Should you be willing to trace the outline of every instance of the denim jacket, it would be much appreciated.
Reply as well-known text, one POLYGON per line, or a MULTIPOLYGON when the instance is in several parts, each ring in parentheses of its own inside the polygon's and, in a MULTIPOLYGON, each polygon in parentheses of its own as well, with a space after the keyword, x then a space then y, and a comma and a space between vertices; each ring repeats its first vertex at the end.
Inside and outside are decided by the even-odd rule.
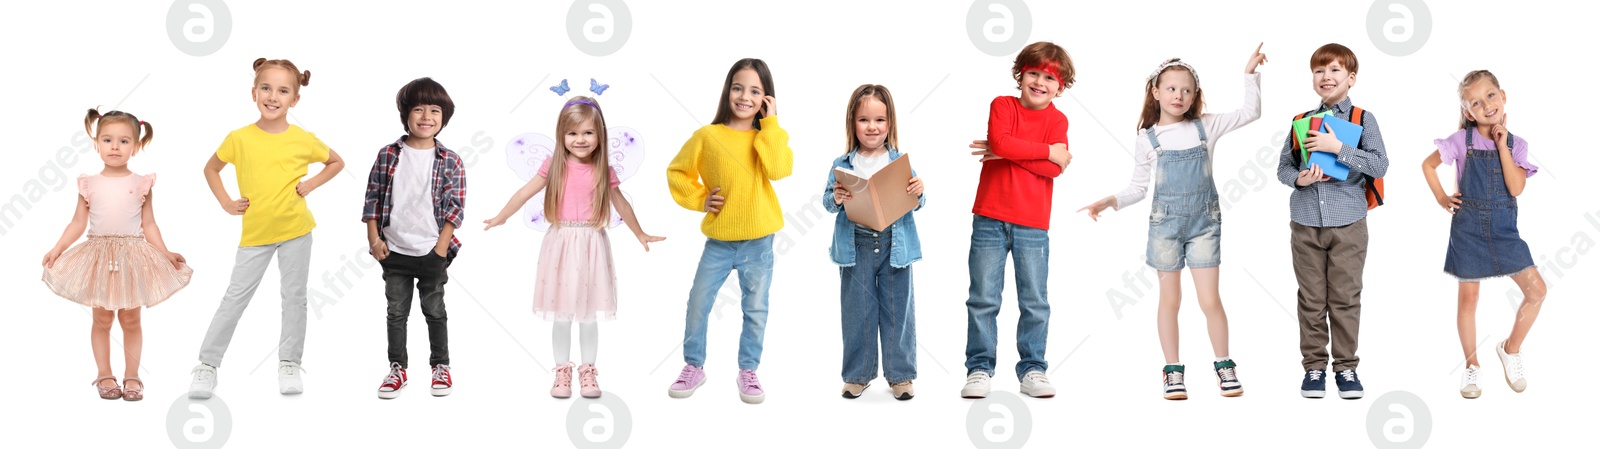
MULTIPOLYGON (((833 186, 837 181, 834 169, 830 168, 822 200, 826 211, 836 214, 835 230, 830 253, 834 263, 842 267, 855 266, 857 259, 855 248, 855 223, 848 219, 843 205, 833 203, 833 186)), ((891 234, 890 263, 893 268, 904 268, 921 259, 920 241, 917 234, 913 213, 909 212, 890 225, 891 234)), ((853 168, 850 158, 856 152, 852 151, 834 160, 832 167, 853 168)), ((888 146, 887 150, 890 162, 902 156, 897 149, 888 146)), ((912 211, 919 210, 925 203, 925 196, 918 198, 918 206, 912 211)), ((917 175, 913 169, 913 176, 917 175)))

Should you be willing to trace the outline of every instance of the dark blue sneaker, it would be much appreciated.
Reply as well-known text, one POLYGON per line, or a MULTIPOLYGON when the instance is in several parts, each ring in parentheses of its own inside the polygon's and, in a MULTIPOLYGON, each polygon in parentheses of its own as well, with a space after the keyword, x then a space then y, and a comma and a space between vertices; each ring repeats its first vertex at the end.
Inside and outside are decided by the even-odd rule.
POLYGON ((1301 386, 1301 396, 1308 398, 1321 398, 1325 397, 1325 384, 1324 371, 1320 370, 1307 370, 1301 386))
POLYGON ((1340 392, 1340 397, 1346 399, 1358 399, 1363 397, 1364 391, 1362 386, 1354 370, 1344 370, 1335 374, 1335 380, 1340 392))

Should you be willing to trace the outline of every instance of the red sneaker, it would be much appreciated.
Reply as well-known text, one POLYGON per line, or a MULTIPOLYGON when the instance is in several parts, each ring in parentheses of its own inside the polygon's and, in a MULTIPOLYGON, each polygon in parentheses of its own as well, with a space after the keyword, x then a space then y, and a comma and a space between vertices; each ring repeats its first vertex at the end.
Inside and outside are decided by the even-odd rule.
POLYGON ((378 391, 378 397, 382 399, 390 399, 397 398, 401 392, 400 390, 407 384, 407 378, 406 371, 397 363, 392 363, 390 369, 378 391))
POLYGON ((431 394, 436 397, 449 395, 452 391, 453 382, 450 372, 450 367, 447 365, 436 365, 432 367, 432 375, 431 394))

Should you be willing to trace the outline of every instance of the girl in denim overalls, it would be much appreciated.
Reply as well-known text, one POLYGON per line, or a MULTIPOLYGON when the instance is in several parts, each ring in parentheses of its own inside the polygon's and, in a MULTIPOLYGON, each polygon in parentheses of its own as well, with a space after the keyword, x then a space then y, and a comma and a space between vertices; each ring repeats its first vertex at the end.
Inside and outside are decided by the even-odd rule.
MULTIPOLYGON (((910 400, 914 394, 912 382, 916 377, 915 321, 911 264, 921 259, 920 244, 912 211, 908 212, 881 232, 848 220, 843 204, 852 199, 851 190, 837 181, 834 168, 849 169, 868 177, 902 155, 897 149, 895 114, 891 95, 884 86, 868 84, 857 88, 850 97, 846 116, 848 151, 830 166, 823 202, 826 210, 836 215, 833 243, 829 251, 833 262, 841 267, 841 307, 843 346, 842 397, 858 398, 877 373, 879 338, 882 343, 883 374, 891 385, 891 393, 897 400, 910 400)), ((906 194, 918 196, 917 211, 924 203, 922 181, 913 172, 906 194)))
POLYGON ((1506 127, 1505 96, 1493 74, 1481 70, 1470 72, 1459 85, 1462 109, 1460 129, 1449 137, 1435 140, 1437 151, 1424 162, 1424 174, 1440 206, 1453 214, 1444 271, 1460 281, 1458 297, 1458 331, 1466 361, 1460 392, 1467 399, 1481 396, 1475 329, 1475 316, 1480 280, 1508 275, 1518 285, 1524 296, 1509 338, 1498 343, 1496 347, 1508 385, 1518 393, 1526 388, 1520 351, 1522 343, 1537 317, 1546 294, 1546 286, 1533 261, 1528 245, 1520 237, 1517 225, 1518 206, 1516 199, 1522 192, 1527 180, 1539 170, 1528 162, 1528 145, 1525 140, 1512 136, 1506 127), (1441 186, 1435 169, 1441 164, 1456 165, 1458 194, 1447 195, 1441 186))
POLYGON ((1177 316, 1181 299, 1181 270, 1187 263, 1194 280, 1216 358, 1213 365, 1223 397, 1242 396, 1243 390, 1235 371, 1237 365, 1229 358, 1227 318, 1221 304, 1218 286, 1218 268, 1220 264, 1221 210, 1212 172, 1212 156, 1217 138, 1254 121, 1260 116, 1259 76, 1254 69, 1267 61, 1258 46, 1245 66, 1245 100, 1241 109, 1226 114, 1202 114, 1204 104, 1197 73, 1190 65, 1175 58, 1163 62, 1147 79, 1144 106, 1139 125, 1140 138, 1136 143, 1135 167, 1130 187, 1084 208, 1095 221, 1108 208, 1122 209, 1143 199, 1150 179, 1156 180, 1145 263, 1159 271, 1160 297, 1158 312, 1158 332, 1166 364, 1162 370, 1163 396, 1167 399, 1187 399, 1183 364, 1179 362, 1177 316))

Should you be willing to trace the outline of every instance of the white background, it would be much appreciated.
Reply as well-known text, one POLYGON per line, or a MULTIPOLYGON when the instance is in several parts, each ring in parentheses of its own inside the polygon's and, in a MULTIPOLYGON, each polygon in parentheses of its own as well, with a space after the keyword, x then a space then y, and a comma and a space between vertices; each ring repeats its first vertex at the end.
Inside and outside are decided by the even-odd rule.
MULTIPOLYGON (((766 445, 775 442, 870 446, 900 443, 969 447, 968 420, 999 417, 956 395, 962 384, 970 213, 979 167, 964 145, 984 135, 988 100, 1015 93, 1008 56, 978 52, 966 32, 970 2, 629 2, 632 36, 617 53, 598 58, 578 51, 567 36, 568 2, 230 2, 231 32, 220 51, 200 58, 180 52, 167 36, 169 2, 33 2, 6 15, 1 121, 11 132, 0 202, 25 206, 2 222, 9 320, 0 330, 5 349, 3 432, 19 446, 170 447, 167 410, 184 394, 202 336, 226 285, 238 240, 239 220, 219 210, 200 169, 226 133, 258 119, 247 94, 254 58, 288 58, 314 74, 291 118, 344 156, 347 169, 308 198, 316 218, 304 395, 278 396, 273 359, 278 333, 278 272, 269 270, 221 368, 218 393, 231 413, 229 446, 569 446, 567 423, 597 417, 546 395, 552 366, 549 325, 531 314, 529 290, 541 233, 515 225, 484 232, 481 227, 521 183, 505 165, 504 148, 519 133, 551 134, 561 100, 546 88, 566 78, 583 95, 591 77, 612 86, 600 99, 610 123, 640 130, 648 153, 643 170, 623 183, 647 232, 669 237, 646 254, 621 227, 611 233, 620 281, 620 320, 601 324, 600 384, 627 405, 631 447, 766 445), (774 183, 789 219, 780 233, 761 378, 768 391, 765 405, 745 405, 735 395, 738 302, 719 303, 710 325, 706 386, 688 400, 664 395, 680 366, 684 303, 703 243, 700 216, 671 202, 664 167, 693 130, 711 120, 728 65, 742 57, 763 57, 774 71, 780 118, 795 152, 794 176, 774 183), (841 400, 838 273, 827 257, 832 222, 819 203, 828 163, 845 149, 839 119, 850 91, 860 83, 885 83, 897 97, 901 143, 928 184, 928 206, 917 214, 925 259, 915 265, 919 340, 917 399, 894 402, 881 379, 857 401, 841 400), (93 395, 88 309, 54 296, 39 280, 39 261, 72 216, 74 175, 101 170, 79 127, 86 107, 129 110, 156 127, 156 141, 130 164, 137 173, 160 173, 155 207, 168 243, 195 267, 193 283, 144 317, 146 401, 109 403, 93 395), (401 135, 392 98, 401 85, 423 75, 439 80, 453 96, 458 111, 439 139, 466 158, 471 178, 464 246, 446 290, 456 393, 443 399, 426 395, 427 329, 418 311, 409 322, 413 386, 393 402, 374 398, 386 365, 382 281, 365 248, 360 212, 367 172, 378 149, 401 135)), ((1430 2, 1432 29, 1420 51, 1402 58, 1384 54, 1367 35, 1369 2, 1034 2, 1027 41, 1052 40, 1071 52, 1079 82, 1055 103, 1069 118, 1073 165, 1056 182, 1052 235, 1050 370, 1060 394, 1010 411, 1014 439, 1028 433, 1027 446, 1370 446, 1367 422, 1400 415, 1372 409, 1386 392, 1407 391, 1421 397, 1431 417, 1412 424, 1435 447, 1548 443, 1581 435, 1595 365, 1581 326, 1591 315, 1600 209, 1584 189, 1586 141, 1573 131, 1572 96, 1583 98, 1587 59, 1539 57, 1581 40, 1586 18, 1545 2, 1430 2), (1183 403, 1161 400, 1157 373, 1163 362, 1154 327, 1154 273, 1143 265, 1147 202, 1093 222, 1073 210, 1125 187, 1144 77, 1164 58, 1180 56, 1198 68, 1212 113, 1240 107, 1242 66, 1261 41, 1271 62, 1262 67, 1263 119, 1223 138, 1214 162, 1227 216, 1221 290, 1231 323, 1232 348, 1247 395, 1222 399, 1206 366, 1212 355, 1188 279, 1180 322, 1192 398, 1183 403), (1316 46, 1344 42, 1361 58, 1353 100, 1381 120, 1389 155, 1388 205, 1372 213, 1360 349, 1367 399, 1301 399, 1295 289, 1288 247, 1288 190, 1273 173, 1290 117, 1316 105, 1306 61, 1316 46), (1455 131, 1458 76, 1480 67, 1495 71, 1507 91, 1513 132, 1528 139, 1540 171, 1521 198, 1521 228, 1551 289, 1542 317, 1525 346, 1530 388, 1518 395, 1500 382, 1500 364, 1488 349, 1507 334, 1515 310, 1510 280, 1485 282, 1478 317, 1485 375, 1483 399, 1464 401, 1457 393, 1461 354, 1454 327, 1456 282, 1441 272, 1449 219, 1434 203, 1417 168, 1435 139, 1455 131), (1113 291, 1137 301, 1115 309, 1113 291)), ((1014 288, 1007 280, 995 391, 1014 392, 1014 288)))

